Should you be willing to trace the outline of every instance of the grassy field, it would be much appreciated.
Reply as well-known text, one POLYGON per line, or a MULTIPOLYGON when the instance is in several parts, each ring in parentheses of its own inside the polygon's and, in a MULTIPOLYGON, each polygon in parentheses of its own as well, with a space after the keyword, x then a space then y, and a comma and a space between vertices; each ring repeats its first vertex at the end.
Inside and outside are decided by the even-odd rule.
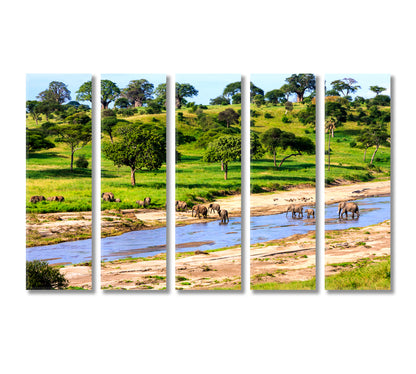
MULTIPOLYGON (((30 154, 27 160, 27 212, 91 211, 91 143, 75 153, 75 159, 81 154, 85 154, 90 166, 86 169, 75 168, 70 173, 70 152, 68 146, 57 142, 55 148, 40 151, 30 154), (50 202, 28 203, 31 195, 41 195, 45 196, 64 195, 65 203, 50 202)), ((195 141, 179 145, 177 149, 181 154, 181 159, 176 166, 176 198, 185 201, 190 205, 197 202, 237 193, 241 191, 241 165, 239 161, 229 163, 228 179, 224 181, 224 176, 219 163, 209 163, 202 161, 207 141, 202 145, 195 141)), ((326 172, 327 183, 337 179, 363 181, 390 179, 390 148, 381 146, 375 158, 375 167, 369 167, 368 163, 374 148, 367 150, 367 162, 363 162, 363 149, 349 146, 360 130, 356 123, 348 122, 335 130, 335 137, 331 139, 331 170, 326 172)), ((121 199, 122 203, 103 203, 101 209, 137 207, 135 200, 143 200, 147 195, 152 198, 152 208, 164 208, 166 201, 166 164, 159 170, 150 172, 138 171, 136 175, 137 186, 132 187, 130 183, 130 169, 126 167, 118 167, 102 156, 101 161, 101 186, 103 192, 113 192, 117 198, 121 199)), ((290 186, 303 185, 315 185, 315 155, 294 156, 288 159, 280 168, 273 166, 272 155, 265 153, 261 159, 251 161, 251 189, 252 193, 283 189, 290 186)), ((284 105, 252 107, 253 119, 251 130, 259 135, 271 127, 277 127, 284 131, 292 132, 297 136, 305 136, 315 142, 315 133, 312 126, 300 123, 295 114, 304 108, 303 104, 295 103, 293 111, 286 114, 291 123, 284 123, 282 119, 285 113, 284 105)), ((194 125, 197 115, 189 108, 181 108, 183 119, 175 125, 184 135, 203 136, 205 131, 196 129, 194 125)), ((143 123, 165 123, 166 113, 159 114, 139 114, 123 118, 131 122, 139 121, 143 123)), ((202 111, 208 116, 215 118, 225 107, 221 106, 210 106, 202 111)), ((284 151, 278 150, 277 161, 290 154, 290 150, 284 151)), ((30 115, 27 119, 27 128, 37 127, 30 115)), ((240 132, 240 124, 232 126, 236 135, 240 132)), ((240 105, 230 105, 236 111, 240 110, 240 105)), ((107 141, 109 136, 104 134, 103 141, 107 141)))

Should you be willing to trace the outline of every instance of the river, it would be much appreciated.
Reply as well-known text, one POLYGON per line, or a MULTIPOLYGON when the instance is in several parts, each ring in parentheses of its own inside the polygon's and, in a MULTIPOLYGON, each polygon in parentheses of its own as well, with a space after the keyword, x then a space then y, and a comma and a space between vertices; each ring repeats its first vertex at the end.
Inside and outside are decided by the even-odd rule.
MULTIPOLYGON (((187 251, 215 249, 241 244, 241 217, 231 217, 229 224, 222 224, 218 221, 212 221, 176 227, 176 251, 187 251)), ((145 257, 155 255, 166 251, 166 227, 156 229, 133 231, 117 236, 101 238, 101 246, 102 260, 107 261, 130 257, 145 257)), ((251 244, 288 237, 294 234, 304 234, 315 229, 315 219, 307 219, 305 214, 304 219, 292 218, 290 214, 281 214, 250 217, 250 240, 251 244)), ((325 225, 327 230, 339 230, 354 227, 362 227, 381 222, 390 218, 390 197, 374 197, 360 200, 356 200, 360 208, 360 217, 356 219, 340 220, 338 216, 337 204, 327 205, 325 209, 325 225)), ((50 263, 75 264, 91 260, 91 239, 68 242, 52 245, 26 248, 27 260, 42 259, 50 263)))

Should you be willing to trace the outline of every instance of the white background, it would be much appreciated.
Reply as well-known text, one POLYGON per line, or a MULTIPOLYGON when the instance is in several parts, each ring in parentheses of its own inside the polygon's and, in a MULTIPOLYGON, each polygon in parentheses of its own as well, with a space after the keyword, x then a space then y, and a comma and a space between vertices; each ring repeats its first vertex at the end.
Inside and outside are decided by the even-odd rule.
POLYGON ((0 367, 4 373, 87 373, 167 373, 237 373, 285 372, 292 373, 377 373, 410 372, 414 370, 415 334, 415 253, 413 213, 407 199, 414 193, 415 104, 414 13, 408 1, 255 1, 117 1, 66 1, 9 1, 2 5, 1 37, 1 146, 1 267, 0 276, 1 298, 0 367), (394 291, 389 293, 351 292, 329 294, 322 290, 317 293, 198 293, 185 295, 178 293, 101 293, 75 292, 36 294, 25 291, 25 113, 25 73, 75 73, 184 73, 314 73, 323 79, 325 73, 391 73, 393 77, 393 257, 394 291))

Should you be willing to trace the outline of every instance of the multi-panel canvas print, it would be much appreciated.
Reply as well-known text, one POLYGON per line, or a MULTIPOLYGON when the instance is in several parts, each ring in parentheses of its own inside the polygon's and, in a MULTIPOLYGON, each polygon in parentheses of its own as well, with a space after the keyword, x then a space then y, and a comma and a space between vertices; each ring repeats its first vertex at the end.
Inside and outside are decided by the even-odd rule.
POLYGON ((91 165, 91 142, 92 138, 91 117, 91 94, 87 97, 82 94, 82 87, 91 83, 91 74, 28 74, 26 84, 26 288, 30 290, 71 289, 91 289, 91 257, 92 253, 91 236, 91 192, 92 188, 91 165))
POLYGON ((327 74, 325 78, 325 272, 325 285, 327 290, 387 290, 391 288, 390 279, 390 238, 391 234, 390 217, 390 172, 391 138, 390 115, 391 106, 390 89, 390 74, 327 74))
POLYGON ((316 176, 315 147, 315 76, 311 74, 252 74, 250 78, 250 183, 251 187, 250 202, 250 279, 251 290, 315 290, 315 182, 316 176))
POLYGON ((101 288, 108 290, 116 289, 129 290, 159 290, 166 289, 166 76, 161 74, 101 74, 101 214, 101 288))
POLYGON ((178 74, 176 78, 175 90, 176 122, 176 264, 176 289, 187 290, 229 289, 241 290, 241 76, 234 74, 178 74))

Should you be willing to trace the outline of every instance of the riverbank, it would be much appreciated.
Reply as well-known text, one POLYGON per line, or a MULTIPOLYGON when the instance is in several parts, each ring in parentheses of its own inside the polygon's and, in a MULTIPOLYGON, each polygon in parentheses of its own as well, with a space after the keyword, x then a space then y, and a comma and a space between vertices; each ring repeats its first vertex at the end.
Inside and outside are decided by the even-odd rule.
MULTIPOLYGON (((91 212, 66 212, 68 213, 26 214, 26 227, 27 247, 55 244, 60 242, 91 238, 91 212)), ((101 212, 101 237, 120 235, 130 231, 162 227, 166 225, 166 211, 151 209, 114 209, 101 212)), ((250 195, 250 214, 254 216, 278 214, 285 212, 289 204, 297 204, 315 206, 315 187, 303 187, 299 186, 290 190, 250 195)), ((361 183, 351 183, 339 181, 340 185, 329 186, 325 190, 325 204, 332 204, 337 202, 377 196, 384 196, 390 194, 390 181, 369 182, 361 183)), ((241 195, 235 195, 230 197, 222 198, 215 201, 224 209, 228 210, 230 217, 241 217, 241 195)), ((176 212, 176 226, 202 222, 207 219, 193 217, 190 210, 183 212, 176 212)), ((207 220, 219 220, 218 214, 210 213, 207 220)))
MULTIPOLYGON (((255 287, 268 283, 274 283, 276 287, 296 281, 305 282, 314 278, 316 261, 315 244, 315 231, 307 234, 295 235, 282 239, 253 244, 250 249, 250 284, 255 287)), ((326 231, 325 246, 325 275, 333 275, 354 268, 354 264, 371 263, 390 255, 390 219, 378 224, 360 228, 356 227, 344 230, 326 231)), ((204 289, 241 289, 241 245, 221 250, 203 251, 177 253, 175 265, 176 288, 197 290, 204 289)), ((163 290, 166 286, 166 254, 162 254, 149 258, 133 258, 103 263, 101 268, 102 288, 109 289, 144 289, 163 290)), ((60 270, 74 287, 91 288, 91 266, 77 265, 64 267, 60 270)))

